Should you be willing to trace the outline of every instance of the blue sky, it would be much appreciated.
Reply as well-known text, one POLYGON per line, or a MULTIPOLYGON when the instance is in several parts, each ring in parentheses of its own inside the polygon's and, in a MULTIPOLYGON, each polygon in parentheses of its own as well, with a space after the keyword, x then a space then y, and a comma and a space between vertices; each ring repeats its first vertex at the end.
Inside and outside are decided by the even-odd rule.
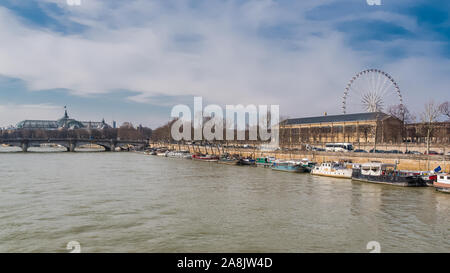
MULTIPOLYGON (((419 113, 426 101, 432 99, 438 102, 449 100, 450 72, 450 2, 431 0, 382 0, 382 6, 368 6, 365 0, 248 0, 185 0, 128 0, 82 0, 81 6, 69 6, 65 0, 1 0, 0 6, 0 127, 14 124, 23 119, 55 119, 62 115, 64 105, 68 106, 69 112, 73 117, 84 120, 130 121, 153 127, 168 121, 171 107, 179 103, 192 104, 194 96, 203 96, 205 103, 226 104, 279 104, 283 116, 295 117, 320 115, 324 112, 339 114, 344 89, 347 83, 357 72, 369 68, 380 68, 392 75, 400 86, 406 104, 414 112, 419 113)), ((386 95, 386 106, 395 103, 395 96, 386 95)), ((350 112, 359 112, 356 106, 350 112)))

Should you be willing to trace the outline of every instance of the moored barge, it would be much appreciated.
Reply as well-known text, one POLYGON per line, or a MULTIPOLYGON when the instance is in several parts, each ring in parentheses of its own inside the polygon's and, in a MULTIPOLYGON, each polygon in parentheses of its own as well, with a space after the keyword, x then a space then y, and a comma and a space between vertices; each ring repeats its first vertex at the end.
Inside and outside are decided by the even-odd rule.
POLYGON ((194 160, 206 162, 216 162, 220 159, 218 157, 213 155, 195 154, 196 155, 192 155, 192 160, 194 160))
POLYGON ((312 170, 316 165, 316 163, 308 160, 308 158, 303 158, 301 162, 303 166, 304 167, 306 172, 311 172, 312 170))
POLYGON ((256 166, 256 161, 254 159, 250 158, 240 158, 237 163, 237 165, 246 166, 256 166))
POLYGON ((256 165, 259 167, 269 168, 272 167, 274 161, 276 160, 275 157, 258 157, 256 160, 256 165))
POLYGON ((348 178, 348 179, 352 178, 352 169, 347 168, 343 165, 338 163, 325 162, 318 166, 316 166, 311 170, 311 174, 314 175, 324 176, 338 178, 348 178))
POLYGON ((272 166, 271 169, 277 171, 293 172, 298 173, 302 173, 306 172, 306 170, 301 163, 292 161, 275 161, 272 166))
POLYGON ((447 173, 437 174, 437 180, 434 182, 434 186, 436 190, 441 192, 450 193, 450 174, 447 173))
POLYGON ((166 157, 175 158, 191 159, 192 156, 191 155, 189 152, 190 151, 171 151, 166 154, 166 157))
POLYGON ((218 161, 218 163, 222 164, 231 165, 236 165, 238 162, 240 160, 228 154, 223 154, 218 161))
POLYGON ((432 187, 434 186, 434 182, 436 182, 437 178, 437 174, 433 172, 420 172, 420 178, 426 185, 427 186, 432 187))
POLYGON ((395 164, 375 163, 365 163, 361 165, 361 169, 354 169, 353 172, 352 179, 358 181, 381 184, 385 184, 398 186, 411 187, 417 187, 426 186, 426 183, 416 174, 411 173, 404 171, 397 170, 395 164))

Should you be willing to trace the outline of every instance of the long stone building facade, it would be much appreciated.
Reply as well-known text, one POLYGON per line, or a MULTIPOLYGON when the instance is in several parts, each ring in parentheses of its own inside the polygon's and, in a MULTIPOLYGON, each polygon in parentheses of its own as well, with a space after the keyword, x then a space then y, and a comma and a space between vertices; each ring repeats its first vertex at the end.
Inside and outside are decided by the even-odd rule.
POLYGON ((289 119, 283 122, 280 127, 280 144, 285 146, 288 145, 312 144, 319 143, 341 142, 360 143, 374 143, 375 141, 379 143, 397 143, 402 141, 403 124, 399 119, 381 112, 373 112, 371 113, 363 113, 340 115, 328 115, 313 117, 289 119))
MULTIPOLYGON (((370 112, 368 113, 363 113, 340 115, 328 115, 313 117, 288 119, 282 122, 280 128, 280 144, 283 146, 294 146, 306 144, 318 144, 342 142, 346 142, 356 144, 363 144, 376 143, 393 144, 410 143, 421 144, 426 143, 428 126, 422 123, 408 124, 404 125, 400 119, 381 112, 370 112)), ((442 145, 446 146, 450 145, 450 121, 433 123, 431 127, 430 143, 438 145, 442 145)))

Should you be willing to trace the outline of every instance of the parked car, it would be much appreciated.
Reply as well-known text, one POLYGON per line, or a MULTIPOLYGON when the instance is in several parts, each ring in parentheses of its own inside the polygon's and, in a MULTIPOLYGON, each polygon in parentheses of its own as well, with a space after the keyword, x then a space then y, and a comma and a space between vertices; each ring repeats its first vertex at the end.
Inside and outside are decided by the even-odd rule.
POLYGON ((403 154, 403 152, 398 150, 389 150, 387 151, 386 152, 386 153, 401 154, 403 154))
POLYGON ((417 151, 407 151, 406 154, 419 154, 417 155, 423 154, 417 151))
POLYGON ((439 153, 435 151, 430 150, 429 152, 425 152, 424 154, 435 155, 439 155, 439 153))
POLYGON ((376 150, 372 149, 368 152, 371 153, 385 153, 385 151, 383 150, 376 150))
POLYGON ((356 153, 367 153, 367 151, 362 149, 357 149, 353 151, 356 153))

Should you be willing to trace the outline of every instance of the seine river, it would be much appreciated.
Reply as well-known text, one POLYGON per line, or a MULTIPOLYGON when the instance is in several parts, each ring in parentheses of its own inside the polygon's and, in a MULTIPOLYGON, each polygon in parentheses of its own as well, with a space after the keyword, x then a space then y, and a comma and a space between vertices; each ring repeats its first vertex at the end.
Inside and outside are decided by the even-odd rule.
POLYGON ((308 174, 296 174, 277 172, 261 168, 232 166, 179 159, 163 158, 135 153, 108 153, 100 152, 53 153, 32 152, 28 153, 0 153, 0 252, 69 252, 66 248, 68 241, 78 241, 82 252, 369 252, 366 247, 369 241, 378 241, 382 252, 450 252, 450 195, 436 192, 431 188, 400 188, 312 176, 308 174))

